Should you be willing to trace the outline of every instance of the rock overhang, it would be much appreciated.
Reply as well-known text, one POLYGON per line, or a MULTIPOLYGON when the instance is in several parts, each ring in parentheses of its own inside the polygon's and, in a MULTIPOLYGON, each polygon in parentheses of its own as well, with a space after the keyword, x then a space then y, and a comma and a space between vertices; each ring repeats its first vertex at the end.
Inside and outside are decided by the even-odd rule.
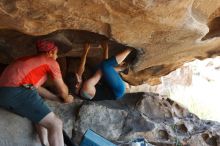
MULTIPOLYGON (((31 47, 34 40, 33 36, 37 37, 47 36, 60 31, 60 34, 66 37, 65 44, 68 44, 69 36, 73 30, 87 31, 95 33, 101 37, 113 40, 121 46, 122 50, 126 45, 137 49, 141 48, 142 52, 137 61, 128 74, 122 74, 125 80, 134 85, 142 84, 146 82, 152 84, 156 84, 160 82, 159 78, 176 69, 184 63, 196 59, 202 59, 219 55, 220 50, 219 46, 220 42, 218 28, 220 12, 220 2, 217 0, 194 0, 176 1, 164 0, 150 1, 152 0, 128 1, 124 0, 118 1, 99 0, 85 1, 76 0, 24 1, 10 1, 0 1, 0 19, 1 17, 0 28, 3 30, 7 29, 16 30, 8 42, 7 51, 0 49, 4 52, 9 52, 8 56, 13 58, 13 53, 17 54, 20 50, 9 51, 10 45, 17 41, 21 44, 28 41, 27 47, 31 47), (24 33, 19 35, 17 31, 24 33)), ((1 38, 7 37, 7 33, 1 33, 1 38)), ((1 53, 3 59, 7 58, 7 54, 1 53)), ((30 50, 26 49, 27 52, 34 52, 30 50)), ((0 41, 4 42, 5 38, 0 41)))

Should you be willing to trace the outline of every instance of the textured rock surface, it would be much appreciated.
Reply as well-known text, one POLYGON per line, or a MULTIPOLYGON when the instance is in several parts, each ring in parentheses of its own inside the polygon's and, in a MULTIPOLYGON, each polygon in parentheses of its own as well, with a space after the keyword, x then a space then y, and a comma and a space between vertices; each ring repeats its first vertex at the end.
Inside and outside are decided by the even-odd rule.
POLYGON ((77 113, 80 106, 81 106, 82 102, 81 100, 75 100, 74 104, 64 104, 56 102, 51 101, 47 101, 52 111, 57 115, 58 115, 58 117, 62 119, 64 125, 64 129, 69 136, 72 136, 72 131, 73 133, 72 129, 74 128, 75 124, 76 113, 77 113))
POLYGON ((110 105, 105 103, 104 104, 103 106, 101 103, 101 105, 94 103, 90 103, 92 104, 84 104, 80 109, 79 113, 78 113, 80 116, 78 120, 77 129, 79 129, 82 134, 85 133, 86 130, 90 128, 94 130, 104 136, 108 138, 114 139, 114 140, 118 139, 122 132, 122 129, 126 118, 128 114, 124 109, 117 108, 111 107, 107 107, 110 105))
MULTIPOLYGON (((179 0, 129 0, 131 1, 123 0, 118 1, 114 0, 88 0, 84 1, 78 0, 51 0, 47 1, 41 0, 37 1, 11 0, 2 0, 0 3, 0 19, 1 17, 0 27, 8 33, 6 29, 10 29, 17 30, 23 33, 36 36, 49 34, 55 31, 65 29, 69 30, 83 30, 100 34, 116 41, 124 45, 128 45, 135 48, 142 48, 141 54, 138 61, 131 72, 123 77, 129 82, 136 85, 146 82, 153 84, 159 83, 158 77, 162 76, 177 68, 185 62, 192 60, 195 58, 203 59, 215 55, 219 55, 219 49, 220 39, 217 37, 220 35, 219 26, 220 22, 219 18, 220 14, 220 1, 216 0, 185 0, 180 2, 179 0)), ((25 36, 24 38, 13 31, 12 37, 7 38, 4 33, 1 36, 0 42, 4 44, 3 52, 7 52, 11 49, 10 45, 16 44, 16 40, 21 44, 29 48, 35 38, 25 36)), ((65 44, 70 44, 71 40, 71 31, 69 34, 61 35, 65 44)), ((8 57, 13 57, 14 53, 9 51, 8 57)), ((2 58, 6 57, 5 53, 1 53, 2 58)), ((77 50, 75 48, 72 55, 76 54, 77 50)), ((85 38, 85 35, 80 35, 79 38, 85 38)), ((26 49, 25 51, 32 53, 33 51, 26 49)), ((22 49, 18 48, 17 52, 22 49)))
MULTIPOLYGON (((89 128, 100 134, 108 139, 117 143, 123 143, 139 137, 144 137, 150 143, 157 146, 166 144, 169 146, 181 144, 186 145, 198 146, 202 145, 207 146, 211 145, 216 146, 220 145, 220 124, 216 122, 201 120, 194 115, 190 113, 185 109, 181 107, 176 103, 170 100, 153 93, 137 93, 135 94, 128 94, 123 100, 119 101, 81 102, 83 101, 78 100, 72 105, 66 105, 49 102, 50 106, 54 109, 56 114, 60 116, 64 122, 65 129, 71 136, 71 132, 73 129, 73 134, 72 136, 75 142, 79 143, 84 132, 89 128)), ((37 146, 40 144, 36 134, 33 130, 32 124, 26 119, 7 112, 1 109, 0 111, 1 115, 0 125, 0 131, 5 131, 0 133, 0 142, 1 146, 24 145, 37 146)))
POLYGON ((90 128, 98 133, 102 134, 104 136, 113 141, 122 142, 127 142, 138 137, 142 137, 146 138, 149 142, 155 145, 176 145, 180 144, 185 145, 210 145, 211 142, 216 146, 220 143, 219 132, 219 123, 215 122, 200 120, 194 115, 190 113, 185 109, 181 107, 176 103, 170 100, 153 93, 137 93, 128 95, 124 100, 120 101, 113 101, 109 102, 105 101, 99 102, 90 102, 83 105, 80 109, 76 123, 75 132, 79 133, 74 136, 75 141, 81 136, 85 129, 90 128), (126 113, 121 116, 122 112, 126 113), (115 116, 114 120, 110 119, 115 116), (112 127, 117 127, 116 130, 112 127), (97 108, 90 108, 95 106, 97 108))
MULTIPOLYGON (((220 0, 186 0, 182 1, 176 0, 106 0, 41 0, 35 1, 13 0, 2 0, 0 3, 0 63, 6 64, 10 63, 13 59, 26 55, 30 55, 36 53, 34 46, 35 39, 44 38, 49 38, 57 41, 64 52, 60 55, 68 58, 63 58, 61 67, 65 75, 65 70, 70 70, 67 67, 69 57, 79 57, 82 52, 82 44, 86 41, 90 40, 94 45, 89 57, 95 59, 102 54, 97 44, 106 39, 110 39, 110 54, 114 54, 128 46, 133 47, 138 50, 138 60, 127 75, 122 73, 123 78, 133 85, 142 84, 146 82, 152 84, 156 84, 160 82, 159 77, 165 75, 174 70, 183 64, 196 58, 202 59, 219 55, 220 51, 220 31, 219 27, 220 21, 220 0)), ((219 137, 220 133, 219 123, 207 121, 203 121, 179 106, 177 103, 154 94, 138 94, 134 95, 129 95, 124 101, 117 101, 87 102, 82 104, 80 100, 76 105, 63 106, 63 104, 49 103, 58 115, 63 119, 65 129, 70 136, 73 128, 73 137, 78 143, 80 138, 87 128, 92 128, 92 129, 113 141, 128 141, 137 137, 143 136, 153 144, 158 145, 177 145, 181 143, 184 145, 219 145, 220 142, 219 137)), ((25 119, 1 110, 1 115, 0 126, 0 131, 5 131, 0 133, 0 145, 37 145, 37 137, 33 130, 31 123, 25 119)), ((190 83, 192 80, 188 75, 178 83, 181 84, 190 83)), ((182 71, 181 76, 186 75, 182 71)))
MULTIPOLYGON (((7 111, 0 109, 0 113, 1 117, 0 122, 0 145, 3 146, 41 146, 38 136, 36 133, 34 126, 28 119, 19 116, 7 111)), ((73 105, 69 104, 63 104, 55 102, 49 101, 47 102, 51 108, 62 120, 64 124, 64 129, 70 137, 71 135, 72 137, 72 130, 75 124, 75 114, 77 111, 82 102, 83 101, 76 100, 76 101, 73 105)))
POLYGON ((2 109, 0 109, 1 120, 0 121, 0 145, 3 146, 30 146, 28 145, 37 146, 41 146, 39 143, 39 141, 35 132, 34 133, 34 128, 30 121, 29 121, 25 118, 21 117, 9 112, 2 109))
POLYGON ((219 102, 219 90, 220 80, 219 76, 220 72, 219 67, 220 69, 220 57, 214 57, 216 58, 211 58, 203 60, 204 61, 197 60, 185 64, 180 68, 161 78, 162 83, 158 85, 152 86, 148 84, 144 84, 139 86, 132 86, 127 92, 154 92, 167 97, 177 102, 186 108, 191 112, 197 115, 199 118, 208 120, 219 121, 220 123, 220 118, 219 111, 220 113, 219 102))

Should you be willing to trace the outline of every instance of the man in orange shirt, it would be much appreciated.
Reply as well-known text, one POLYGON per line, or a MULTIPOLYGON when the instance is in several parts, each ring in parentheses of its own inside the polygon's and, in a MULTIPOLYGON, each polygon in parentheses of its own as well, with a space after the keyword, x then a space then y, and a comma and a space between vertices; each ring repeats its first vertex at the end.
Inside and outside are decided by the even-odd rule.
POLYGON ((33 56, 25 57, 18 59, 7 67, 2 74, 0 78, 0 106, 10 111, 22 116, 26 117, 30 120, 35 123, 40 137, 40 139, 43 145, 48 145, 48 140, 50 146, 64 146, 63 134, 62 131, 63 125, 61 120, 51 111, 41 97, 47 98, 53 100, 58 100, 63 99, 64 103, 73 103, 73 96, 69 95, 68 89, 62 78, 62 77, 59 65, 56 60, 57 56, 58 48, 53 41, 42 40, 37 42, 36 47, 37 45, 38 54, 33 56), (47 79, 47 75, 51 76, 52 79, 58 91, 58 95, 53 94, 41 86, 47 79))

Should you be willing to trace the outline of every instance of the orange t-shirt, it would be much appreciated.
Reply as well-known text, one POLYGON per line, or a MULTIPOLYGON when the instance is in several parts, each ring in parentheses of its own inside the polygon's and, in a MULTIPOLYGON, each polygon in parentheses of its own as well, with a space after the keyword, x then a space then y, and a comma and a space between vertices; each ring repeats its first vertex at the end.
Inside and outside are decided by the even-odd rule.
POLYGON ((3 72, 0 77, 0 87, 16 87, 20 86, 24 84, 31 84, 35 86, 36 88, 42 85, 47 79, 47 75, 50 75, 53 79, 62 77, 59 65, 56 60, 53 59, 44 55, 37 55, 35 56, 24 57, 19 59, 18 59, 13 63, 8 66, 3 72))

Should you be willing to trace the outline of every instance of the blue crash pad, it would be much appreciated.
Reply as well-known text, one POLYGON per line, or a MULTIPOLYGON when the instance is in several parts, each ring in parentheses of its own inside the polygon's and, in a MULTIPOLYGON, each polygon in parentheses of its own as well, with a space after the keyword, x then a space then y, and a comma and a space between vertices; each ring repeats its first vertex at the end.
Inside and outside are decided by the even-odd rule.
POLYGON ((89 129, 88 129, 84 135, 82 140, 80 144, 80 146, 117 146, 103 137, 99 135, 93 131, 89 129))

